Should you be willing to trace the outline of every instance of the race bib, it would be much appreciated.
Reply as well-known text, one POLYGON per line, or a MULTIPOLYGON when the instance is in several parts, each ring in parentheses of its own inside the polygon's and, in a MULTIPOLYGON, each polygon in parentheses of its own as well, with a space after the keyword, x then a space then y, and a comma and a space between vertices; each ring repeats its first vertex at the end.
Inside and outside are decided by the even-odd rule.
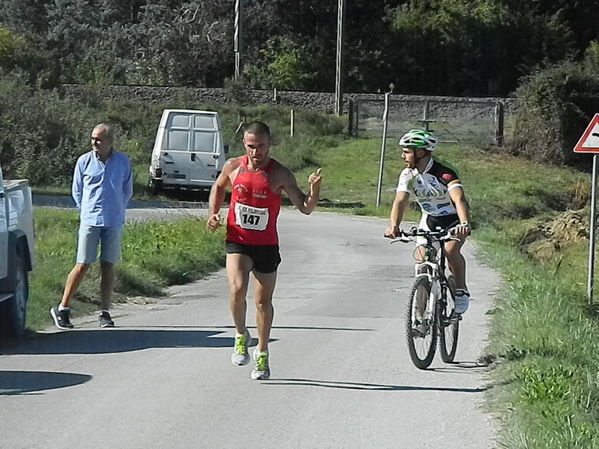
POLYGON ((269 216, 268 208, 258 208, 237 203, 235 205, 235 224, 243 229, 259 231, 264 231, 267 227, 269 216))

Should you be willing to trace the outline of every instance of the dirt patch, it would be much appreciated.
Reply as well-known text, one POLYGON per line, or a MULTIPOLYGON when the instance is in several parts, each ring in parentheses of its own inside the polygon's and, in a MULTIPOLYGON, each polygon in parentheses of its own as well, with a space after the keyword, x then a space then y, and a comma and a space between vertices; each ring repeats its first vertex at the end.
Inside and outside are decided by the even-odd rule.
POLYGON ((548 260, 554 257, 561 249, 570 244, 589 239, 589 227, 588 212, 584 210, 570 210, 560 214, 552 220, 538 223, 527 230, 520 240, 519 245, 520 250, 534 259, 541 260, 548 260))

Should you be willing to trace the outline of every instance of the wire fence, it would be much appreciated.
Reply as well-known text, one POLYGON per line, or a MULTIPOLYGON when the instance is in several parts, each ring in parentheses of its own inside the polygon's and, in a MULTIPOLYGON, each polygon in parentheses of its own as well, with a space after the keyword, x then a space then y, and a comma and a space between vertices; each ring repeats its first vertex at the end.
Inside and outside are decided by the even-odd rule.
MULTIPOLYGON (((504 145, 511 135, 510 119, 513 115, 511 99, 487 99, 444 97, 389 96, 388 103, 388 120, 386 134, 388 139, 397 139, 409 129, 419 128, 431 130, 440 142, 471 143, 482 145, 504 145)), ((352 135, 360 137, 382 137, 384 122, 385 99, 357 99, 350 102, 350 126, 352 135)))

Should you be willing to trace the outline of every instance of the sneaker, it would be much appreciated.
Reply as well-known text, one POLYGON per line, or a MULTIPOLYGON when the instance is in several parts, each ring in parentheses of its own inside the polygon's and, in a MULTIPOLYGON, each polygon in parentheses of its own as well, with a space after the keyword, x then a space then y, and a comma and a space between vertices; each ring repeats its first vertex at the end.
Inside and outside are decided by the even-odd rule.
POLYGON ((50 308, 49 313, 53 320, 56 327, 60 329, 71 329, 74 327, 70 322, 70 309, 63 310, 59 310, 58 306, 54 306, 50 308))
POLYGON ((425 338, 428 333, 429 329, 429 325, 423 322, 421 322, 413 327, 412 330, 412 334, 414 337, 425 338))
POLYGON ((234 348, 233 353, 231 356, 231 361, 234 365, 239 366, 243 366, 249 364, 250 358, 248 348, 251 342, 251 336, 247 328, 243 334, 235 337, 234 348))
POLYGON ((455 297, 455 304, 454 311, 459 314, 465 313, 468 309, 469 305, 470 295, 468 291, 462 290, 457 290, 455 297))
POLYGON ((101 328, 115 327, 114 321, 111 318, 110 314, 108 312, 104 311, 99 315, 99 323, 101 328))
POLYGON ((269 355, 268 351, 264 352, 258 352, 256 348, 253 353, 253 357, 256 363, 256 364, 251 374, 251 378, 254 380, 265 380, 270 377, 269 360, 269 355))

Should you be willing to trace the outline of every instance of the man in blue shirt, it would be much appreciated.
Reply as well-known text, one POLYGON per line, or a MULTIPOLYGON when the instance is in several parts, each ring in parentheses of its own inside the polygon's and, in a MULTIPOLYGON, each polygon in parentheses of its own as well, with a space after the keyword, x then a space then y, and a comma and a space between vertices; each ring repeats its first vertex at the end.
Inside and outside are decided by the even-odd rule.
POLYGON ((114 264, 120 260, 121 236, 127 203, 132 195, 132 174, 130 161, 127 156, 113 149, 114 135, 112 128, 105 124, 99 124, 93 130, 91 136, 92 151, 80 156, 75 167, 72 186, 72 195, 76 206, 80 211, 80 223, 78 239, 76 265, 68 275, 60 304, 50 309, 50 314, 56 326, 60 329, 71 329, 69 304, 72 296, 76 291, 91 264, 96 261, 98 244, 101 248, 100 262, 101 266, 101 309, 99 320, 101 327, 114 327, 114 323, 109 313, 114 280, 114 264))

